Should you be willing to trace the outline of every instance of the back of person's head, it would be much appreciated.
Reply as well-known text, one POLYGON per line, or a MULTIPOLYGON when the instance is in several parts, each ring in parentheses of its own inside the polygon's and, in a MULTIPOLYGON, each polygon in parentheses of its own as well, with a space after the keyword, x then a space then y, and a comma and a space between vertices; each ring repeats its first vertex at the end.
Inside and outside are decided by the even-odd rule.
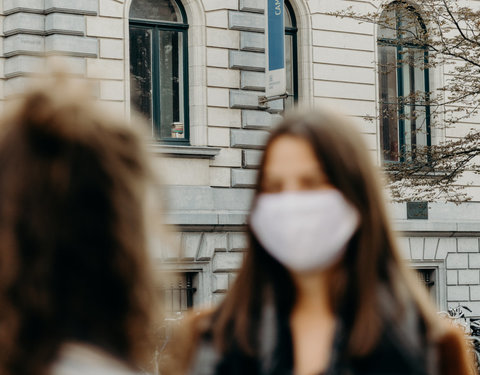
POLYGON ((88 95, 82 83, 75 85, 60 77, 25 95, 10 114, 1 120, 0 161, 0 373, 6 375, 45 374, 62 344, 67 341, 84 342, 98 346, 132 364, 138 363, 147 349, 151 315, 151 287, 145 251, 143 197, 149 174, 145 162, 141 139, 120 120, 106 114, 88 95))

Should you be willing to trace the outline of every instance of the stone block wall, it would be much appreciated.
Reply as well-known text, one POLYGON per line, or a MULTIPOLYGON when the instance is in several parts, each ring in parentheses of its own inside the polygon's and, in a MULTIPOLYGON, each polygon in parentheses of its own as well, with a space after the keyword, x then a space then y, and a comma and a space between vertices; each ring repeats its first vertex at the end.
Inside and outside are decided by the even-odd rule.
POLYGON ((204 3, 206 7, 207 63, 208 145, 222 148, 219 157, 211 161, 212 173, 212 186, 235 188, 253 188, 256 181, 256 172, 250 169, 257 168, 262 149, 268 135, 267 131, 279 118, 278 113, 284 109, 281 101, 271 102, 268 110, 259 108, 258 97, 264 95, 265 88, 264 81, 265 77, 264 26, 263 3, 258 1, 248 2, 226 2, 219 6, 214 2, 206 0, 204 3), (227 154, 235 158, 222 158, 227 154))
POLYGON ((165 246, 165 240, 154 246, 154 256, 162 260, 166 264, 173 264, 175 272, 195 272, 198 277, 197 292, 195 298, 196 306, 206 306, 218 303, 223 297, 234 281, 236 274, 242 263, 247 245, 246 235, 242 232, 224 231, 207 232, 187 231, 175 234, 169 242, 169 246, 165 246))
POLYGON ((436 273, 435 282, 435 295, 439 308, 444 310, 461 305, 466 306, 472 310, 471 316, 480 318, 480 250, 479 237, 423 237, 403 237, 399 239, 400 249, 404 258, 415 268, 422 269, 434 269, 436 273))
MULTIPOLYGON (((155 153, 163 153, 163 158, 154 160, 154 166, 169 184, 166 198, 170 211, 165 220, 179 229, 174 252, 154 241, 153 255, 178 272, 196 272, 201 280, 196 303, 214 303, 222 297, 233 281, 247 246, 244 233, 263 148, 272 124, 279 120, 283 105, 282 101, 270 102, 267 110, 258 106, 258 97, 265 93, 264 2, 260 0, 183 0, 189 19, 189 65, 191 130, 191 147, 179 147, 156 145, 150 147, 155 153)), ((131 0, 3 0, 1 14, 0 100, 13 95, 25 86, 26 78, 34 74, 43 54, 64 54, 75 74, 98 80, 98 96, 117 113, 129 114, 128 9, 131 0)), ((374 160, 380 161, 378 125, 375 119, 377 111, 376 54, 375 30, 373 26, 326 15, 331 11, 353 4, 358 11, 370 11, 373 3, 363 2, 312 0, 291 0, 298 23, 299 96, 302 103, 337 107, 352 118, 362 133, 374 160)), ((395 218, 397 231, 403 235, 399 245, 403 255, 414 267, 435 269, 437 277, 436 298, 442 310, 460 303, 470 307, 480 317, 480 269, 478 202, 438 212, 436 221, 408 221, 402 216, 395 218)), ((475 201, 479 202, 480 182, 470 187, 475 201)), ((451 128, 446 136, 456 137, 465 135, 462 129, 451 128)), ((475 117, 469 127, 479 126, 480 119, 475 117)))
POLYGON ((99 11, 97 0, 9 0, 3 2, 3 73, 4 90, 2 92, 2 98, 6 98, 22 91, 26 83, 26 78, 38 72, 44 63, 43 55, 64 55, 66 62, 74 73, 84 76, 87 72, 87 58, 97 58, 99 51, 99 41, 88 33, 88 17, 96 16, 99 11))
POLYGON ((63 56, 62 63, 66 65, 70 71, 77 75, 98 80, 98 97, 122 114, 125 110, 125 74, 124 37, 125 25, 123 13, 124 9, 123 1, 106 0, 6 0, 3 3, 3 78, 5 86, 2 97, 7 98, 20 92, 25 88, 28 78, 41 71, 45 61, 42 56, 63 56))

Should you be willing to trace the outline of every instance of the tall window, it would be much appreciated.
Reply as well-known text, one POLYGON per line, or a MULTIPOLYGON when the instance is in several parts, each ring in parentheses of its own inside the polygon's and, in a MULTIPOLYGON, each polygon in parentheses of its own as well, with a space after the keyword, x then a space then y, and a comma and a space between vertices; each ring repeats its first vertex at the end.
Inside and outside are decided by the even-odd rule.
POLYGON ((152 135, 155 139, 169 142, 188 143, 189 136, 188 93, 188 50, 187 33, 188 25, 185 11, 180 2, 176 0, 132 0, 129 17, 130 45, 130 71, 131 85, 130 93, 132 106, 144 115, 152 125, 152 135))
POLYGON ((286 78, 287 87, 287 91, 290 95, 285 104, 287 109, 293 107, 295 102, 298 100, 298 72, 297 49, 297 30, 298 32, 295 16, 291 4, 287 1, 285 1, 285 11, 284 13, 285 17, 284 21, 285 27, 285 46, 286 68, 287 80, 286 78))
POLYGON ((422 41, 425 37, 426 29, 424 22, 414 8, 402 1, 397 1, 392 3, 385 9, 380 18, 378 34, 380 118, 380 130, 384 161, 389 162, 413 161, 417 156, 419 148, 430 145, 429 73, 427 68, 428 60, 428 52, 422 41))

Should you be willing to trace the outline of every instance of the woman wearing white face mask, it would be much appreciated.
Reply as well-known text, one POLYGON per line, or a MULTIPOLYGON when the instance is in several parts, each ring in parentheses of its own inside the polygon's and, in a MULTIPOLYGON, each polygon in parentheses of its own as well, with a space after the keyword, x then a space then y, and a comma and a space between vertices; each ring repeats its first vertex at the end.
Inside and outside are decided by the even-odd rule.
POLYGON ((472 374, 469 354, 461 334, 438 320, 425 292, 415 284, 414 277, 403 265, 398 254, 385 210, 377 175, 360 135, 341 119, 326 112, 288 117, 273 132, 267 144, 259 173, 259 183, 248 228, 250 245, 244 264, 233 287, 221 305, 214 312, 197 315, 191 322, 173 368, 179 372, 191 374, 293 374, 297 375, 418 374, 472 374))

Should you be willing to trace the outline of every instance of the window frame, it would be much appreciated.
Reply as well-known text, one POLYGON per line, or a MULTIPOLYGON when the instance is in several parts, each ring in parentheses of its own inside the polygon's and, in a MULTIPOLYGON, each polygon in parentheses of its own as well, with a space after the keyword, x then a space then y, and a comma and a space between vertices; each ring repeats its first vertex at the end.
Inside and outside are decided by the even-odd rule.
POLYGON ((173 145, 190 145, 190 129, 189 106, 189 82, 188 49, 188 32, 189 26, 186 12, 183 6, 179 0, 172 0, 178 8, 182 18, 182 22, 159 21, 135 18, 129 18, 129 38, 130 36, 130 27, 143 28, 152 30, 152 49, 151 53, 152 63, 152 84, 151 88, 152 92, 152 136, 155 142, 173 145), (184 127, 184 138, 161 138, 160 133, 162 124, 160 122, 160 112, 161 112, 159 95, 160 91, 160 69, 159 64, 160 52, 158 47, 159 43, 159 35, 160 31, 175 31, 182 35, 182 46, 179 46, 182 50, 183 84, 183 105, 184 127))
POLYGON ((291 20, 293 26, 285 26, 285 34, 292 37, 292 54, 293 86, 293 92, 294 104, 297 104, 298 100, 298 30, 296 18, 293 8, 288 0, 285 0, 284 4, 287 10, 291 20))
MULTIPOLYGON (((402 42, 402 38, 397 34, 395 38, 383 38, 377 37, 377 46, 388 46, 396 48, 396 85, 397 95, 396 99, 399 145, 399 161, 384 160, 384 145, 382 139, 382 160, 384 164, 395 163, 401 163, 406 162, 405 155, 405 114, 404 71, 403 64, 399 64, 402 60, 403 49, 408 48, 422 50, 424 51, 424 66, 428 66, 429 59, 427 46, 416 43, 406 43, 402 42)), ((427 142, 426 146, 431 147, 431 120, 430 97, 430 79, 429 68, 424 68, 425 116, 426 134, 427 142)), ((403 1, 395 1, 388 4, 384 11, 394 4, 403 4, 406 10, 415 17, 424 32, 427 31, 426 25, 418 11, 411 5, 403 1)), ((400 30, 401 18, 395 11, 396 25, 395 31, 400 30)), ((381 95, 379 89, 379 100, 381 103, 381 95)), ((414 151, 412 155, 414 160, 414 151)))

